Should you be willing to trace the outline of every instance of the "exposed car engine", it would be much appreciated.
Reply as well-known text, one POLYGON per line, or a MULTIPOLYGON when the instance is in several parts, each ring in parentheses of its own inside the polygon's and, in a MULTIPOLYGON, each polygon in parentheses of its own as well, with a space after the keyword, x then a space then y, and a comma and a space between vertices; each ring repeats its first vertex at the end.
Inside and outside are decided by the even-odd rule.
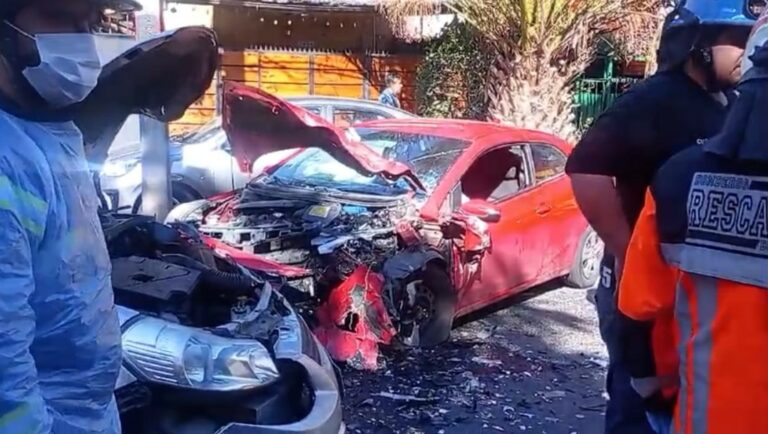
POLYGON ((244 268, 207 247, 196 230, 186 224, 164 225, 144 216, 102 214, 102 225, 112 261, 112 280, 123 332, 123 369, 115 392, 125 433, 214 433, 233 423, 265 425, 293 423, 307 416, 315 400, 305 365, 324 364, 334 377, 333 368, 307 327, 277 290, 285 282, 277 276, 265 275, 244 268), (216 404, 211 404, 210 395, 217 396, 216 404))
POLYGON ((106 214, 101 216, 105 235, 112 260, 112 279, 117 304, 139 311, 173 319, 182 324, 200 327, 217 327, 232 321, 234 308, 245 302, 255 302, 263 288, 265 281, 251 273, 246 274, 239 266, 216 255, 202 243, 194 228, 182 225, 170 226, 158 223, 150 218, 132 215, 125 216, 106 214))
POLYGON ((376 369, 377 344, 389 344, 394 336, 407 345, 434 345, 447 339, 452 321, 455 292, 448 271, 452 243, 446 243, 441 228, 428 226, 418 216, 415 201, 407 196, 397 198, 356 194, 321 188, 291 188, 265 184, 255 179, 242 191, 220 202, 186 206, 177 213, 181 221, 195 220, 183 216, 198 216, 200 232, 225 244, 283 264, 301 267, 313 275, 313 286, 306 299, 301 301, 291 298, 292 303, 300 308, 316 334, 336 360, 359 363, 357 368, 376 369))
POLYGON ((357 266, 363 265, 377 271, 387 259, 396 254, 400 246, 397 233, 398 223, 407 219, 412 210, 407 202, 378 204, 354 205, 320 195, 314 200, 282 200, 260 194, 254 189, 246 188, 228 215, 209 214, 199 229, 202 233, 243 250, 280 263, 299 266, 315 271, 318 291, 321 295, 353 273, 357 266))

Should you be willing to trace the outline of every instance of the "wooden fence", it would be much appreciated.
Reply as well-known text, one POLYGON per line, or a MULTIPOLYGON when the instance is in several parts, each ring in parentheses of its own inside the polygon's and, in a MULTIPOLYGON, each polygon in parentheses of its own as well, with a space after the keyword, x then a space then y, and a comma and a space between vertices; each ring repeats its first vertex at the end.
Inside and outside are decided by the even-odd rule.
MULTIPOLYGON (((282 52, 263 50, 233 51, 222 53, 220 80, 232 80, 260 88, 279 96, 291 96, 314 95, 369 99, 377 99, 388 72, 398 73, 403 79, 404 87, 401 99, 404 109, 415 110, 415 86, 416 70, 422 58, 417 55, 395 55, 282 52)), ((171 133, 175 134, 197 128, 212 119, 216 112, 218 82, 215 82, 201 99, 190 107, 183 118, 171 125, 171 133)))

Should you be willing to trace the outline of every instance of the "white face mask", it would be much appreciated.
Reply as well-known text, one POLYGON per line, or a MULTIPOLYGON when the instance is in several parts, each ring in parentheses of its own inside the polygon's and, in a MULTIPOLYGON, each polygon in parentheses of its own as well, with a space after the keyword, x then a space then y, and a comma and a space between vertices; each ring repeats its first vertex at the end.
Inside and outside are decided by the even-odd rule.
POLYGON ((6 24, 13 28, 21 34, 35 41, 40 59, 40 65, 25 68, 22 73, 27 80, 43 99, 56 108, 64 107, 84 100, 96 86, 101 70, 101 64, 96 47, 95 36, 85 33, 39 34, 33 36, 6 21, 6 24))

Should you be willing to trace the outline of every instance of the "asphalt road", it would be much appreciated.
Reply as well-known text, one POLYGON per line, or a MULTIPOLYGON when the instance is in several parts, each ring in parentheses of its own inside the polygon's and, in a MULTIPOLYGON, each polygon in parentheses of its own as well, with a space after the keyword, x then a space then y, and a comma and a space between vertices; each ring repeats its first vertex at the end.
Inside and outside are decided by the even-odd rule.
POLYGON ((350 433, 380 434, 397 433, 442 433, 471 434, 480 433, 601 434, 605 403, 603 388, 607 356, 600 340, 591 291, 560 288, 550 285, 531 291, 489 312, 483 312, 454 330, 451 341, 433 350, 391 350, 386 353, 386 366, 374 373, 345 368, 345 419, 350 433))

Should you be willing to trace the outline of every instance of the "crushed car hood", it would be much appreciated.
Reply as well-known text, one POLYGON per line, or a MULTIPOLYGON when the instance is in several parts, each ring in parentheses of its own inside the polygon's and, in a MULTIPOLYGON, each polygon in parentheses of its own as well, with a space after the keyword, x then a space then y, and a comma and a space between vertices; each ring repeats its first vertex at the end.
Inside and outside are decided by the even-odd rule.
POLYGON ((211 83, 219 63, 219 45, 215 34, 212 30, 202 27, 185 27, 139 43, 104 66, 97 86, 85 100, 72 108, 75 122, 83 133, 88 159, 91 163, 103 164, 114 139, 130 115, 141 114, 167 123, 181 118, 188 107, 203 96, 211 83))
POLYGON ((381 157, 378 153, 361 142, 352 131, 345 131, 336 127, 324 119, 262 90, 233 82, 226 82, 224 86, 223 105, 223 125, 234 153, 239 162, 241 170, 250 174, 251 165, 259 156, 273 152, 293 148, 316 147, 327 152, 340 162, 366 176, 380 175, 393 181, 402 178, 406 179, 414 188, 423 189, 423 185, 409 167, 402 163, 381 157))

